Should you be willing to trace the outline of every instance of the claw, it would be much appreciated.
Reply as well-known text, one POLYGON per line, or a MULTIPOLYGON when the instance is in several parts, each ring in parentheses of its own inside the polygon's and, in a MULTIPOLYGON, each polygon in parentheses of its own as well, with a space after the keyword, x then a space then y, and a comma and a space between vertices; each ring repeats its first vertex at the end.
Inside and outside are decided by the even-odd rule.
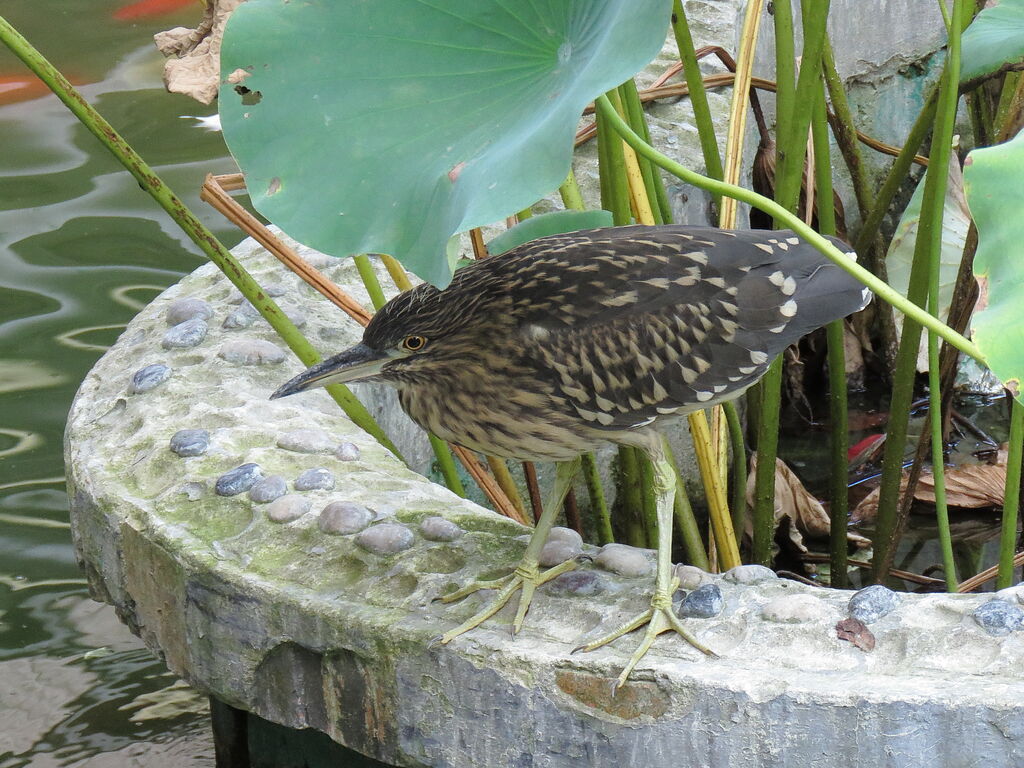
POLYGON ((498 612, 512 597, 516 591, 522 591, 511 630, 513 635, 517 634, 521 629, 537 587, 565 572, 574 569, 577 565, 576 559, 571 559, 540 573, 535 562, 522 562, 513 573, 500 579, 487 581, 475 581, 460 589, 438 598, 443 602, 450 603, 483 589, 500 589, 495 599, 482 610, 458 626, 441 636, 441 643, 446 644, 460 635, 478 626, 498 612))

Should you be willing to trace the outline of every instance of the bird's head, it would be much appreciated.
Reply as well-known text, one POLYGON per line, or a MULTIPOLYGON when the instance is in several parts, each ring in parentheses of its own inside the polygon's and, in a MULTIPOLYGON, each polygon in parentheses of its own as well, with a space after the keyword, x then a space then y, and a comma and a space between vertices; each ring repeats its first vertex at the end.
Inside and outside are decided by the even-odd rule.
POLYGON ((458 360, 473 351, 472 329, 479 328, 482 293, 453 285, 443 292, 428 284, 423 284, 394 298, 379 310, 366 328, 361 342, 348 349, 313 366, 284 384, 270 398, 275 399, 329 384, 379 380, 397 384, 413 382, 419 377, 434 376, 459 364, 458 360))

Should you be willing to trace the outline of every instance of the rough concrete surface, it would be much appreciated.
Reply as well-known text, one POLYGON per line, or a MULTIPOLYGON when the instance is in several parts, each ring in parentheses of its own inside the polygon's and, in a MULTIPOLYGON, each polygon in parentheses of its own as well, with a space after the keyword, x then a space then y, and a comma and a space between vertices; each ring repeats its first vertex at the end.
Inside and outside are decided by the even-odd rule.
MULTIPOLYGON (((871 625, 878 646, 868 653, 836 638, 835 623, 847 616, 850 595, 772 578, 749 580, 742 574, 686 580, 720 587, 725 610, 714 619, 686 619, 688 626, 722 658, 706 659, 675 637, 662 638, 616 697, 609 686, 638 641, 630 636, 592 654, 569 655, 580 640, 606 630, 646 606, 652 577, 625 577, 592 563, 580 568, 594 578, 561 579, 539 590, 521 636, 510 639, 508 609, 476 631, 442 648, 431 641, 482 606, 486 593, 448 607, 431 601, 443 592, 474 577, 492 577, 513 568, 525 545, 525 528, 456 496, 410 471, 344 418, 324 391, 272 402, 267 395, 302 367, 292 356, 274 365, 247 365, 217 357, 222 346, 239 338, 277 343, 262 319, 245 330, 223 329, 231 285, 207 265, 170 289, 139 315, 83 383, 69 418, 66 449, 76 547, 97 597, 114 604, 125 621, 186 681, 226 702, 287 726, 316 728, 366 755, 404 766, 776 766, 809 765, 965 766, 982 755, 987 766, 1024 765, 1024 631, 992 637, 971 616, 985 596, 905 595, 895 610, 871 625), (289 522, 275 522, 247 493, 217 496, 214 483, 227 472, 249 462, 286 479, 291 493, 309 500, 309 510, 289 522), (178 298, 203 298, 215 309, 207 338, 196 347, 164 349, 165 311, 178 298), (319 512, 334 501, 366 507, 375 519, 358 534, 321 531, 319 512), (181 457, 170 450, 170 438, 183 428, 208 430, 210 447, 202 455, 181 457), (172 369, 168 379, 146 392, 130 394, 134 372, 158 362, 172 369), (294 479, 315 466, 328 469, 337 480, 334 489, 294 490, 294 479), (398 534, 396 547, 359 545, 359 537, 385 524, 398 534), (356 445, 359 459, 342 460, 330 449, 336 442, 356 445), (462 529, 434 537, 439 516, 462 529), (280 439, 301 429, 309 440, 280 439)), ((282 305, 302 304, 312 339, 344 345, 358 330, 250 243, 237 252, 261 284, 287 280, 282 305)), ((356 282, 351 262, 339 261, 325 271, 344 286, 356 282)))

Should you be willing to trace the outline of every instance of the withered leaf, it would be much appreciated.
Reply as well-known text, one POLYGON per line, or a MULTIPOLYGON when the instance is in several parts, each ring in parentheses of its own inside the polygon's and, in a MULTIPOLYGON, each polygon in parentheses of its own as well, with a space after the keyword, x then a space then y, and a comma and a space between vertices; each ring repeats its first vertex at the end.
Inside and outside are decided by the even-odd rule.
POLYGON ((852 643, 858 648, 865 652, 869 652, 873 650, 876 644, 875 638, 868 627, 861 620, 851 617, 849 617, 837 623, 836 628, 838 638, 852 643))

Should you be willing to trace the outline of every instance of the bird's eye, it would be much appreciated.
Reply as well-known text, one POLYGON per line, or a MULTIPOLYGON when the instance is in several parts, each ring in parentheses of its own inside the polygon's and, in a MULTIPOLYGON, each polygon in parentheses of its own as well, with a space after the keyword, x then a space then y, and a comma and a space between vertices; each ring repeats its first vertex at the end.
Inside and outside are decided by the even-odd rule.
POLYGON ((422 350, 428 341, 425 337, 417 335, 412 335, 405 338, 402 343, 403 348, 409 351, 414 352, 422 350))

